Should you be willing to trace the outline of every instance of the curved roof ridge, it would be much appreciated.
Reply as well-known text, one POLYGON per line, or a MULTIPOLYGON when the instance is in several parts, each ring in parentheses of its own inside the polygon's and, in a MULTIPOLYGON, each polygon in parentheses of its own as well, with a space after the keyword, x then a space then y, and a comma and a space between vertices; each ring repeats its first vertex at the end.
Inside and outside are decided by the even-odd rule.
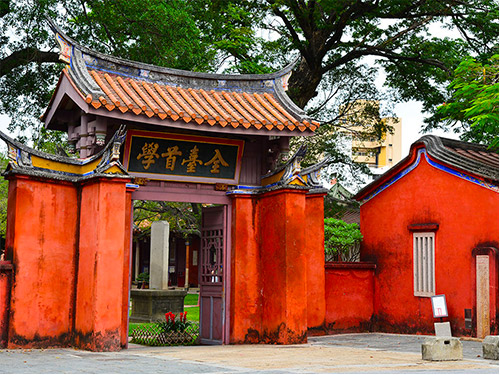
POLYGON ((413 144, 424 143, 430 156, 455 168, 463 170, 466 172, 480 176, 495 181, 499 181, 498 160, 489 162, 481 161, 469 154, 468 155, 457 152, 457 149, 467 150, 475 152, 487 152, 498 155, 493 150, 488 150, 487 146, 431 135, 425 135, 418 140, 413 144))
POLYGON ((46 17, 50 27, 55 34, 59 34, 62 39, 70 45, 84 53, 112 63, 126 66, 130 66, 137 69, 152 71, 157 73, 183 77, 190 78, 195 78, 219 80, 236 80, 241 81, 272 80, 282 78, 289 74, 298 62, 298 59, 289 64, 282 69, 273 73, 263 74, 232 74, 210 73, 196 72, 159 66, 141 62, 134 61, 114 56, 96 51, 81 45, 62 31, 51 18, 46 17))
POLYGON ((471 176, 475 176, 487 181, 491 181, 494 185, 498 186, 499 176, 498 153, 493 150, 489 150, 487 146, 431 135, 425 135, 412 144, 408 155, 374 181, 364 187, 355 194, 354 199, 361 200, 368 196, 380 186, 395 178, 399 179, 398 175, 404 169, 409 167, 416 157, 418 150, 423 146, 430 157, 443 165, 471 176), (492 157, 488 159, 479 156, 485 152, 492 157), (464 150, 469 152, 463 153, 459 152, 459 150, 464 150))

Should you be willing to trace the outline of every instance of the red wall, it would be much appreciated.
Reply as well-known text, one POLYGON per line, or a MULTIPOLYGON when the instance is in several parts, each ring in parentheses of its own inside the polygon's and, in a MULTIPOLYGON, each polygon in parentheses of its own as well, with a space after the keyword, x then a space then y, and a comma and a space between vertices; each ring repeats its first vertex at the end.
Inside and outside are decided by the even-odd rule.
POLYGON ((306 342, 309 316, 308 309, 312 307, 315 326, 324 324, 324 298, 319 302, 317 295, 324 295, 324 282, 318 286, 318 280, 324 280, 324 260, 316 262, 309 261, 323 257, 323 224, 315 228, 318 233, 308 239, 308 226, 314 226, 320 216, 323 220, 322 195, 307 197, 307 190, 285 188, 258 195, 233 195, 232 230, 230 328, 230 343, 268 343, 289 344, 306 342), (311 212, 312 208, 320 208, 319 212, 311 212))
POLYGON ((78 275, 76 306, 75 331, 75 342, 78 347, 96 351, 119 350, 121 346, 121 335, 123 296, 123 289, 129 286, 124 284, 124 264, 128 262, 125 254, 124 241, 126 229, 127 208, 125 184, 121 181, 112 181, 94 180, 82 187, 81 198, 78 275))
POLYGON ((249 195, 239 195, 234 197, 232 205, 232 243, 231 266, 230 343, 259 343, 262 330, 262 302, 261 285, 262 281, 259 276, 260 254, 259 237, 258 230, 260 223, 258 212, 256 208, 257 202, 255 198, 249 195))
POLYGON ((374 299, 374 278, 375 264, 362 262, 327 262, 325 266, 325 275, 326 324, 329 332, 363 332, 370 331, 371 327, 371 320, 374 309, 373 303, 374 299))
POLYGON ((324 230, 317 230, 324 227, 324 194, 306 194, 306 214, 307 216, 305 228, 306 245, 307 253, 306 259, 307 265, 307 325, 309 329, 319 329, 324 332, 326 306, 325 297, 325 272, 323 272, 325 263, 324 246, 324 230))
MULTIPOLYGON (((452 332, 455 336, 472 334, 464 326, 464 309, 475 309, 475 260, 472 255, 473 249, 486 243, 498 248, 498 193, 431 167, 423 157, 418 166, 397 182, 361 206, 361 228, 364 238, 362 246, 362 260, 376 262, 374 312, 374 330, 409 333, 434 333, 433 320, 430 297, 415 297, 413 293, 413 272, 412 233, 407 227, 412 224, 435 223, 439 224, 435 240, 435 276, 436 294, 445 294, 449 312, 452 332)), ((498 287, 491 293, 495 296, 491 303, 492 328, 498 332, 498 287)), ((497 275, 492 278, 498 281, 498 270, 497 275)))
POLYGON ((126 179, 98 178, 88 180, 82 185, 67 182, 42 179, 12 174, 9 178, 9 189, 6 246, 6 259, 12 261, 13 275, 11 288, 6 287, 5 273, 0 274, 0 310, 1 314, 0 335, 10 348, 61 347, 73 345, 92 350, 119 350, 126 342, 122 335, 127 334, 128 290, 129 278, 130 196, 126 196, 126 179), (7 338, 5 334, 5 311, 9 312, 7 338), (10 290, 10 303, 5 307, 6 296, 10 290))

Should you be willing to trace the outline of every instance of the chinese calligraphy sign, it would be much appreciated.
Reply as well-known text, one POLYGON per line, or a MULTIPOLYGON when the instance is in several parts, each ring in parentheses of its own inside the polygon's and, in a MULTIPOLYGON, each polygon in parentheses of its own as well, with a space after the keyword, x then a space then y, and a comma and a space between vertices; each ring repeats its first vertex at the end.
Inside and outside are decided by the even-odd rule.
POLYGON ((240 172, 244 141, 231 139, 196 136, 132 130, 128 132, 125 148, 124 164, 130 174, 134 176, 161 180, 237 184, 240 172))

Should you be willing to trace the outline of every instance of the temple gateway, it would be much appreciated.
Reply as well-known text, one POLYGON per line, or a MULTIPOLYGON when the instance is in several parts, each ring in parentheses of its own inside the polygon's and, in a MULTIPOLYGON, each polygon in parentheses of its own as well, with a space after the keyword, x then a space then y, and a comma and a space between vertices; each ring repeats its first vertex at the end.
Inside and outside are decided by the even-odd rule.
POLYGON ((51 24, 60 47, 60 60, 66 63, 50 103, 42 118, 47 128, 67 132, 70 149, 79 154, 79 158, 50 155, 29 148, 0 133, 1 138, 8 144, 9 164, 5 175, 9 182, 6 257, 0 275, 0 347, 18 348, 71 346, 98 351, 118 350, 127 346, 131 266, 132 200, 148 200, 213 204, 202 213, 201 242, 199 264, 201 339, 214 344, 261 343, 293 344, 307 342, 307 328, 320 327, 325 323, 325 283, 323 235, 323 191, 317 179, 321 164, 301 170, 300 161, 306 151, 302 148, 293 156, 288 156, 290 136, 310 136, 319 126, 289 99, 286 93, 291 66, 273 74, 257 75, 206 74, 170 69, 125 60, 93 51, 78 44, 51 24))

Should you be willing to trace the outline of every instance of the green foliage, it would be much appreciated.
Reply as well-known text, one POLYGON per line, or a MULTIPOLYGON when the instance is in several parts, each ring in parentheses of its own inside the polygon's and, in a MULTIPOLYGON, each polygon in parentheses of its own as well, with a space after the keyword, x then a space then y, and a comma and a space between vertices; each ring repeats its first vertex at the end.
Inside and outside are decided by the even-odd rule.
POLYGON ((437 112, 437 118, 451 126, 456 126, 460 123, 465 129, 462 139, 487 144, 498 151, 499 139, 499 84, 498 80, 499 58, 498 53, 489 59, 487 63, 483 64, 472 57, 468 57, 455 69, 454 78, 449 86, 452 96, 448 102, 438 107, 437 112))
POLYGON ((157 321, 156 323, 158 327, 161 331, 165 333, 172 332, 183 332, 193 324, 189 321, 187 321, 187 312, 180 313, 177 318, 173 312, 169 312, 165 314, 165 321, 157 321))
POLYGON ((183 332, 170 330, 166 332, 156 323, 142 324, 134 325, 134 329, 131 323, 129 330, 129 334, 132 338, 131 342, 137 344, 153 346, 191 345, 198 343, 199 331, 199 324, 196 322, 189 322, 189 325, 183 332))
POLYGON ((170 231, 181 234, 185 238, 192 234, 196 235, 200 235, 199 229, 201 222, 201 210, 199 204, 195 204, 179 202, 145 201, 134 201, 134 227, 140 231, 139 237, 150 236, 150 228, 153 221, 168 221, 170 226, 170 231))
POLYGON ((196 305, 198 304, 199 294, 195 294, 189 293, 185 296, 184 303, 184 305, 196 305))
POLYGON ((190 319, 190 321, 194 321, 197 322, 199 321, 200 307, 198 306, 194 306, 196 307, 186 307, 185 310, 189 315, 190 319))
POLYGON ((348 224, 341 220, 330 218, 324 218, 325 228, 325 253, 330 256, 340 260, 345 256, 349 254, 350 249, 359 244, 363 237, 357 224, 348 224))
POLYGON ((150 274, 146 272, 143 272, 138 275, 135 280, 138 282, 149 282, 150 274))
MULTIPOLYGON (((387 73, 386 86, 392 90, 394 101, 420 100, 425 110, 432 113, 438 104, 448 101, 446 87, 451 80, 453 71, 466 56, 472 56, 482 63, 498 50, 498 3, 493 0, 476 0, 457 2, 453 0, 433 1, 388 0, 384 1, 324 0, 308 1, 286 0, 218 1, 190 0, 157 1, 153 0, 69 0, 62 2, 54 0, 10 0, 0 8, 0 112, 8 114, 12 119, 10 130, 29 130, 28 134, 41 135, 39 118, 49 101, 62 65, 57 63, 56 44, 43 17, 46 12, 71 36, 82 44, 106 53, 162 66, 198 71, 253 73, 264 73, 281 68, 291 61, 299 61, 290 77, 288 93, 296 104, 324 123, 323 140, 311 140, 312 144, 320 144, 315 154, 346 153, 328 143, 329 134, 342 128, 342 114, 337 108, 360 97, 367 100, 384 99, 375 87, 376 65, 383 67, 387 73), (456 38, 442 37, 432 30, 439 24, 444 28, 459 30, 456 38), (371 58, 368 68, 366 57, 371 58)), ((476 131, 490 132, 490 126, 484 126, 483 113, 470 114, 476 131)))

